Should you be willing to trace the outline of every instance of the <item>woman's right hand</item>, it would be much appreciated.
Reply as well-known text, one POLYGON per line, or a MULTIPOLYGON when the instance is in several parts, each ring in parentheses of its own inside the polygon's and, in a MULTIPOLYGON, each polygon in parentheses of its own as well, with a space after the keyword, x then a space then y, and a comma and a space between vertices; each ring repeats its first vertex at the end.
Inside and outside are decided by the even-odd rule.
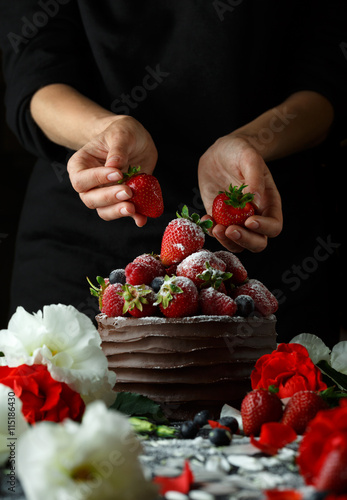
POLYGON ((116 183, 123 177, 123 173, 127 172, 129 165, 141 165, 141 172, 151 174, 155 167, 158 155, 156 147, 150 134, 137 120, 126 115, 119 115, 112 117, 108 116, 105 120, 105 129, 75 153, 70 159, 67 166, 72 186, 78 192, 83 203, 89 208, 97 210, 98 214, 102 219, 107 221, 129 216, 133 218, 137 226, 141 227, 146 224, 147 218, 141 214, 135 213, 135 206, 131 203, 132 191, 127 185, 116 183))

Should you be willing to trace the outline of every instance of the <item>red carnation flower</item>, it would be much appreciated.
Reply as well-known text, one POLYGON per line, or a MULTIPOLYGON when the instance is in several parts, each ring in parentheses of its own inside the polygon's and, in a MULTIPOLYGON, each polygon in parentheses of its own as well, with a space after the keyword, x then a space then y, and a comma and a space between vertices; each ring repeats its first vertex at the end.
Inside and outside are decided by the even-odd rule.
POLYGON ((85 407, 85 405, 80 395, 74 391, 65 383, 54 380, 45 365, 35 364, 31 366, 27 365, 21 365, 16 367, 0 366, 0 383, 9 387, 13 390, 15 394, 22 402, 22 412, 26 420, 31 424, 44 420, 60 422, 67 418, 78 421, 81 420, 85 407))
POLYGON ((280 399, 290 397, 297 392, 303 390, 320 391, 326 389, 327 385, 323 382, 321 371, 313 364, 305 347, 299 344, 293 343, 286 344, 282 343, 270 354, 261 356, 256 363, 254 369, 251 374, 252 389, 267 389, 271 386, 275 386, 278 390, 277 394, 280 399))

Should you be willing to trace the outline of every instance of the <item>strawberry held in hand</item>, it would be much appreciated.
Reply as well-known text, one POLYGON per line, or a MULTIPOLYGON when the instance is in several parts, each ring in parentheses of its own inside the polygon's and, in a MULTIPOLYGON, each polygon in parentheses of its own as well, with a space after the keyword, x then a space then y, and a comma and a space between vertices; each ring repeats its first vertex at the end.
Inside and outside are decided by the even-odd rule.
POLYGON ((248 186, 242 184, 240 187, 230 184, 229 191, 221 191, 216 197, 213 202, 212 213, 212 217, 216 223, 226 226, 235 225, 244 226, 245 221, 256 212, 252 203, 254 196, 252 193, 243 193, 243 189, 248 186))
POLYGON ((211 220, 201 221, 199 215, 194 213, 190 216, 187 206, 183 206, 181 215, 177 214, 177 218, 172 220, 165 229, 162 240, 160 257, 163 264, 167 267, 180 262, 186 257, 202 248, 205 241, 205 234, 208 228, 212 227, 213 223, 211 220))
POLYGON ((125 176, 118 182, 127 184, 131 189, 133 193, 133 197, 129 200, 134 204, 137 213, 141 214, 148 217, 156 218, 162 215, 164 207, 161 188, 157 178, 152 175, 144 173, 140 173, 141 166, 133 167, 130 166, 127 173, 123 175, 125 176))

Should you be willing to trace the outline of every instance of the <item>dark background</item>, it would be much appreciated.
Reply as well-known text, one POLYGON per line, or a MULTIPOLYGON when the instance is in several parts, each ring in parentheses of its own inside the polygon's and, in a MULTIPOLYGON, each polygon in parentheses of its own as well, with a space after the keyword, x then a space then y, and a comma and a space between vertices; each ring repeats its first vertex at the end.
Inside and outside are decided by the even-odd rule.
MULTIPOLYGON (((5 88, 1 69, 0 72, 0 176, 0 280, 0 329, 7 327, 8 319, 9 291, 17 227, 27 182, 35 159, 20 146, 16 138, 6 125, 5 119, 4 96, 5 88)), ((17 286, 22 285, 18 282, 17 286)), ((31 284, 34 288, 35 283, 31 284)))

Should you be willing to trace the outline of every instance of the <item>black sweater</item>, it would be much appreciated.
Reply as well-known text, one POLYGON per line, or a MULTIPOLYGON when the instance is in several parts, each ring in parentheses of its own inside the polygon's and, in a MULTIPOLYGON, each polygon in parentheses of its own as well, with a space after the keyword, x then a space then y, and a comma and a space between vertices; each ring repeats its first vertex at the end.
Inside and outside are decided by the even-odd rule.
MULTIPOLYGON (((196 172, 199 158, 216 139, 243 125, 298 90, 314 90, 327 97, 334 106, 336 116, 334 130, 328 145, 332 147, 346 134, 347 68, 346 1, 262 0, 160 0, 98 0, 17 0, 10 3, 0 0, 1 15, 0 32, 7 88, 6 103, 8 122, 25 148, 40 158, 30 181, 19 233, 14 277, 26 282, 34 276, 40 292, 33 293, 28 284, 13 292, 13 308, 20 303, 35 311, 45 303, 56 302, 72 303, 86 311, 89 303, 85 275, 106 274, 114 267, 121 267, 141 252, 160 251, 161 233, 180 205, 187 204, 196 211, 204 213, 199 193, 196 172), (166 210, 162 219, 149 221, 140 231, 130 219, 105 223, 84 206, 70 185, 65 165, 71 151, 50 142, 32 120, 29 110, 30 98, 37 89, 51 83, 67 83, 114 113, 130 114, 139 120, 150 132, 159 151, 159 159, 155 172, 162 185, 166 210)), ((244 252, 241 256, 253 277, 261 279, 282 298, 283 308, 299 306, 319 279, 315 270, 295 290, 293 265, 302 263, 322 238, 325 242, 331 230, 323 215, 317 216, 317 207, 305 207, 305 218, 310 221, 310 229, 297 223, 300 211, 293 207, 291 190, 295 190, 295 199, 304 202, 308 188, 313 192, 322 188, 319 176, 321 166, 320 149, 313 149, 270 165, 284 202, 285 228, 281 236, 270 242, 269 249, 256 256, 244 252), (266 268, 270 261, 273 266, 271 273, 266 268), (293 239, 301 242, 294 250, 293 239)))

